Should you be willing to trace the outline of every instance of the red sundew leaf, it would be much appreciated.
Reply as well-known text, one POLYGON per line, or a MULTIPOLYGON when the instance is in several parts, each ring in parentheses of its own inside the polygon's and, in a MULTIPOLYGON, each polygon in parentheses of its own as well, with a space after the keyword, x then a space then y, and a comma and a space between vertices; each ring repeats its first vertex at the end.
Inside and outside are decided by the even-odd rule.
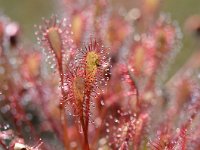
POLYGON ((143 136, 145 135, 146 125, 148 121, 148 114, 141 114, 138 116, 137 114, 130 111, 128 112, 123 112, 119 110, 117 111, 119 115, 118 117, 109 116, 109 121, 105 123, 106 129, 106 131, 108 135, 109 146, 115 149, 118 149, 125 146, 124 144, 126 143, 126 147, 134 147, 134 149, 138 149, 140 146, 142 139, 143 136))
POLYGON ((81 69, 71 64, 70 67, 71 68, 68 68, 65 76, 66 90, 66 97, 63 98, 65 104, 73 109, 73 115, 79 117, 83 115, 83 106, 85 90, 85 77, 81 69))
POLYGON ((118 53, 119 49, 123 44, 124 40, 129 36, 132 31, 132 28, 130 24, 123 18, 117 15, 112 15, 110 19, 109 17, 108 27, 106 28, 108 28, 106 32, 106 35, 107 41, 111 43, 111 53, 114 55, 118 53))
MULTIPOLYGON (((94 107, 94 103, 91 101, 94 99, 99 95, 102 90, 101 87, 106 84, 106 75, 105 71, 108 70, 109 62, 109 60, 106 51, 107 49, 105 48, 96 41, 91 39, 91 43, 88 44, 85 48, 78 51, 75 56, 75 60, 70 63, 66 72, 65 78, 66 88, 67 97, 64 97, 64 102, 70 110, 71 108, 73 112, 72 112, 75 117, 79 118, 78 120, 81 118, 85 118, 89 117, 90 122, 92 120, 90 111, 90 107, 94 107)), ((83 119, 82 120, 82 125, 83 123, 83 119)))
POLYGON ((71 39, 71 35, 72 33, 70 29, 71 28, 71 24, 68 23, 66 18, 62 19, 61 21, 57 19, 58 18, 54 15, 49 20, 45 19, 44 20, 44 24, 38 27, 39 31, 35 32, 38 42, 41 46, 43 50, 47 53, 47 60, 50 59, 52 60, 49 62, 54 64, 52 65, 56 65, 56 64, 60 66, 66 63, 66 59, 70 56, 70 53, 73 46, 73 40, 71 39))
POLYGON ((41 61, 41 55, 38 53, 34 52, 30 54, 24 54, 23 58, 24 57, 23 63, 21 67, 21 71, 20 69, 22 75, 23 75, 25 79, 30 80, 37 77, 39 74, 40 65, 41 61))
POLYGON ((84 70, 84 72, 87 82, 88 85, 91 86, 92 90, 94 93, 94 97, 98 95, 101 91, 101 86, 103 86, 107 84, 108 76, 108 71, 110 68, 109 61, 110 63, 109 54, 109 49, 103 46, 101 43, 94 39, 90 39, 90 44, 89 42, 86 46, 85 44, 85 48, 79 50, 76 55, 75 60, 75 64, 84 70), (96 95, 95 93, 96 91, 96 95))
POLYGON ((73 38, 76 44, 76 45, 80 45, 82 38, 83 37, 86 24, 86 17, 80 12, 75 12, 72 16, 72 24, 73 38))

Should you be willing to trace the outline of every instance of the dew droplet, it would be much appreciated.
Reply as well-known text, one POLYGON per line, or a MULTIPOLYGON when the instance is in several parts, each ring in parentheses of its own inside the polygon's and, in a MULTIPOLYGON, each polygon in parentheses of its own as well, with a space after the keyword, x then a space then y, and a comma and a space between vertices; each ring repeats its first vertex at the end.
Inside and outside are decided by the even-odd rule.
POLYGON ((110 123, 105 123, 105 127, 106 125, 108 128, 109 124, 110 123))
POLYGON ((82 127, 79 123, 78 127, 79 129, 79 133, 81 133, 82 135, 83 131, 82 127))
POLYGON ((101 100, 101 105, 104 106, 105 104, 103 100, 101 100))
POLYGON ((122 136, 119 134, 118 133, 116 137, 119 138, 122 136))
POLYGON ((116 118, 114 122, 116 123, 119 123, 119 120, 117 119, 116 118))

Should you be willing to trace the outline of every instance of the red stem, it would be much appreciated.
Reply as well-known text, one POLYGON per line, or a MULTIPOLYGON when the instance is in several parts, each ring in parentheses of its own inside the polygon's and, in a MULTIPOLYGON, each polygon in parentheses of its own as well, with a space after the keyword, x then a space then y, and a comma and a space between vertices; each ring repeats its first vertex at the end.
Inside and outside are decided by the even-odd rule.
POLYGON ((62 63, 59 63, 58 68, 60 76, 61 84, 61 91, 62 97, 60 103, 60 115, 61 125, 63 130, 64 138, 63 137, 65 149, 67 150, 69 149, 69 145, 68 140, 69 142, 68 136, 67 121, 65 117, 65 112, 64 105, 65 105, 62 100, 63 100, 64 96, 65 98, 64 83, 64 77, 62 63))
POLYGON ((90 90, 87 90, 86 93, 86 107, 85 116, 85 120, 84 135, 85 144, 84 148, 85 150, 89 150, 90 148, 89 149, 88 135, 89 120, 89 116, 90 102, 90 90))

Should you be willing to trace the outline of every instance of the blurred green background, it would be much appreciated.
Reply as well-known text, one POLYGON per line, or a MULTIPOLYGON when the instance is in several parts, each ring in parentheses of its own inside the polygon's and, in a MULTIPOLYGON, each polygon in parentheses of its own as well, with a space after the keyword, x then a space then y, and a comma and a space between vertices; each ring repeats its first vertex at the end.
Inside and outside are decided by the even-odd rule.
MULTIPOLYGON (((22 27, 22 29, 24 33, 25 38, 29 40, 35 41, 34 36, 34 24, 39 24, 41 21, 41 17, 49 17, 51 14, 56 12, 56 0, 53 3, 53 0, 0 0, 0 11, 7 15, 12 19, 18 22, 22 27)), ((181 28, 184 35, 183 42, 182 40, 183 46, 181 50, 181 51, 177 56, 176 60, 170 72, 171 76, 178 68, 180 68, 189 57, 194 51, 200 49, 200 38, 198 39, 193 36, 189 34, 185 34, 184 31, 184 23, 187 18, 192 15, 199 14, 200 16, 200 0, 164 0, 166 1, 162 1, 161 11, 170 13, 171 15, 173 20, 177 20, 181 28)), ((131 3, 131 0, 124 0, 122 4, 128 4, 128 7, 135 7, 130 5, 127 3, 131 3)), ((113 0, 114 4, 115 4, 116 0, 113 0)))
POLYGON ((194 51, 199 50, 200 50, 200 38, 195 37, 190 34, 186 33, 184 29, 184 24, 187 18, 193 15, 200 15, 200 1, 198 0, 165 0, 163 4, 163 11, 168 12, 169 12, 174 20, 177 20, 180 26, 183 33, 183 37, 182 42, 183 45, 181 50, 177 56, 171 71, 171 75, 173 73, 184 64, 184 63, 191 55, 194 51))
POLYGON ((13 20, 19 23, 22 28, 23 33, 27 39, 28 38, 33 39, 34 35, 34 24, 37 24, 41 22, 41 17, 49 17, 49 15, 53 13, 55 9, 54 10, 53 0, 0 0, 0 12, 2 12, 13 20))

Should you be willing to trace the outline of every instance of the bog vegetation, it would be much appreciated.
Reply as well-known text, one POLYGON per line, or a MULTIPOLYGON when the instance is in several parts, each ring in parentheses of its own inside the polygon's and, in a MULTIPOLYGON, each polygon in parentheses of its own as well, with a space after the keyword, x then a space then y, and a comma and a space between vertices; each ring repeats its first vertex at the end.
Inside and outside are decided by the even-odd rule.
POLYGON ((198 75, 198 70, 193 67, 184 68, 166 82, 168 68, 180 48, 182 35, 176 21, 171 20, 169 15, 160 13, 158 0, 142 0, 139 6, 128 11, 122 11, 116 12, 108 0, 98 0, 92 1, 66 0, 62 2, 65 12, 43 19, 40 25, 36 25, 35 37, 38 43, 26 44, 20 37, 21 33, 20 25, 0 13, 0 142, 0 149, 11 150, 94 150, 145 150, 149 149, 156 150, 195 150, 200 149, 200 122, 199 118, 200 102, 200 91, 198 75))

